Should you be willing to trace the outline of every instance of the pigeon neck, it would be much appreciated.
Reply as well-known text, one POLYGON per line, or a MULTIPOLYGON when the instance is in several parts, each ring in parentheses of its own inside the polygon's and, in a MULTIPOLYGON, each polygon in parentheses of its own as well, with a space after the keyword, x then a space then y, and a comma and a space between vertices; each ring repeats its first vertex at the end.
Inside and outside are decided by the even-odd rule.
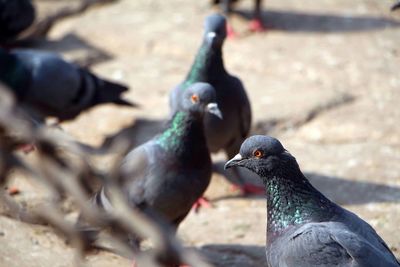
POLYGON ((199 151, 208 153, 204 132, 202 118, 200 115, 191 113, 191 112, 178 111, 173 117, 167 130, 164 131, 158 139, 158 143, 166 150, 174 151, 177 156, 185 159, 192 158, 194 153, 201 152, 199 151))
POLYGON ((218 78, 222 74, 226 73, 223 62, 222 55, 222 47, 214 47, 208 44, 204 41, 197 54, 191 69, 186 79, 184 84, 184 88, 186 88, 190 85, 196 82, 207 82, 212 84, 214 79, 218 78))
POLYGON ((304 176, 297 166, 291 170, 285 169, 284 172, 272 174, 270 177, 263 179, 266 188, 268 217, 267 218, 267 238, 269 245, 277 237, 291 227, 313 221, 324 221, 333 216, 337 206, 315 189, 304 176))

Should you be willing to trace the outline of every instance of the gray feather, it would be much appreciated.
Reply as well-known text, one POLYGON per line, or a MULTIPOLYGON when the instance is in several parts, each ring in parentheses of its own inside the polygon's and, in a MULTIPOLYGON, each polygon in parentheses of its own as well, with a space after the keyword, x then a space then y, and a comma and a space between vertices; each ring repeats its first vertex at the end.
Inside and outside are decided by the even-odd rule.
POLYGON ((267 262, 270 267, 299 267, 318 266, 331 267, 335 266, 350 267, 399 267, 400 265, 395 257, 383 240, 370 225, 356 215, 332 202, 311 185, 300 169, 295 158, 287 151, 277 139, 269 136, 256 135, 248 138, 241 146, 239 154, 226 163, 225 167, 239 166, 244 167, 258 174, 265 184, 268 211, 267 228, 267 262))
POLYGON ((0 65, 4 63, 7 56, 12 58, 16 61, 15 66, 8 66, 25 70, 17 72, 11 69, 6 71, 10 73, 17 73, 13 79, 13 82, 18 81, 19 87, 7 84, 19 94, 19 102, 24 105, 29 109, 37 112, 44 116, 52 116, 56 117, 60 120, 67 120, 72 119, 79 115, 81 112, 101 103, 114 103, 124 105, 130 104, 121 99, 121 94, 129 89, 125 86, 111 82, 100 78, 85 69, 64 60, 56 54, 52 53, 32 50, 16 49, 7 55, 1 54, 0 61, 0 65))
POLYGON ((211 84, 215 88, 217 96, 217 102, 223 116, 222 120, 213 115, 206 115, 204 119, 207 142, 211 152, 216 152, 222 149, 231 157, 239 150, 241 144, 249 133, 251 122, 251 112, 250 103, 243 85, 241 81, 236 77, 229 74, 225 69, 222 56, 222 46, 223 42, 226 37, 226 22, 224 17, 220 15, 212 15, 206 18, 204 39, 190 71, 185 81, 173 89, 170 94, 170 105, 172 115, 179 107, 179 101, 187 87, 189 85, 195 82, 206 82, 211 84), (206 37, 209 32, 214 32, 218 35, 214 38, 214 43, 210 44, 206 37), (203 61, 202 57, 208 58, 203 61))

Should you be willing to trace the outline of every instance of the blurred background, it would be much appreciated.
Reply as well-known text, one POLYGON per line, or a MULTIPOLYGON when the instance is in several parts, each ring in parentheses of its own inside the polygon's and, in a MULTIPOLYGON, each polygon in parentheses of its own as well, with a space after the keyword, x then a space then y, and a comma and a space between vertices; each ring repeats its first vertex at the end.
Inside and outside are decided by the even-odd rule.
MULTIPOLYGON (((237 33, 235 38, 227 40, 224 47, 225 69, 242 79, 251 101, 253 114, 253 133, 274 135, 296 157, 301 167, 313 184, 332 200, 356 213, 372 225, 388 244, 396 256, 400 257, 400 110, 400 11, 390 12, 392 0, 302 0, 267 0, 263 2, 262 17, 267 31, 260 33, 249 32, 247 26, 253 7, 253 0, 242 0, 237 3, 230 20, 237 33)), ((32 44, 35 48, 62 53, 68 59, 90 68, 99 75, 128 84, 131 88, 125 97, 140 104, 140 109, 120 108, 110 105, 97 107, 79 116, 76 120, 60 124, 65 131, 81 142, 95 146, 102 144, 108 136, 117 134, 127 128, 148 135, 169 112, 168 92, 185 78, 202 39, 204 17, 218 9, 211 6, 211 1, 157 0, 121 0, 105 6, 98 6, 80 15, 60 21, 51 30, 46 40, 37 41, 32 44)), ((216 266, 232 267, 265 266, 265 233, 266 205, 264 197, 244 198, 234 191, 219 172, 215 172, 207 194, 214 207, 190 213, 179 229, 178 235, 185 245, 199 249, 216 266)), ((25 224, 0 215, 0 266, 73 266, 73 249, 49 227, 25 224)), ((49 200, 44 189, 33 180, 15 174, 9 186, 17 186, 20 191, 14 198, 24 205, 28 206, 49 200)), ((98 251, 88 256, 87 266, 130 266, 130 260, 108 252, 98 251)), ((39 20, 62 8, 80 3, 72 0, 35 0, 39 20)), ((213 156, 219 170, 225 159, 224 154, 213 156)), ((68 205, 64 208, 69 217, 76 217, 77 210, 68 205)), ((107 159, 99 159, 98 164, 107 166, 107 159)))

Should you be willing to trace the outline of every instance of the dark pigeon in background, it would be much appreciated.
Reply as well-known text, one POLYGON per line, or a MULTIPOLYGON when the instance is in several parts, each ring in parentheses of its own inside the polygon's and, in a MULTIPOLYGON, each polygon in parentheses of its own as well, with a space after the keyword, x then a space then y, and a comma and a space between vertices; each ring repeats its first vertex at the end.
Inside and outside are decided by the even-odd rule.
MULTIPOLYGON (((203 194, 208 186, 211 176, 211 163, 210 154, 206 144, 206 139, 204 134, 203 119, 205 113, 211 113, 221 117, 216 101, 215 89, 207 83, 196 83, 188 87, 182 96, 180 106, 169 123, 167 129, 149 141, 133 149, 125 158, 121 166, 121 188, 132 207, 137 207, 150 216, 157 214, 170 224, 176 229, 189 212, 192 206, 203 194)), ((103 207, 106 211, 113 208, 107 196, 107 188, 105 187, 94 198, 97 205, 103 207)))
MULTIPOLYGON (((180 107, 180 98, 185 94, 188 87, 196 82, 204 82, 209 83, 216 89, 217 101, 218 105, 222 112, 223 120, 212 114, 206 114, 204 120, 205 129, 208 145, 211 152, 217 152, 222 149, 224 150, 229 158, 233 157, 238 151, 241 144, 247 136, 250 130, 251 124, 251 112, 250 103, 242 83, 238 78, 229 74, 225 69, 222 56, 222 48, 226 35, 226 19, 221 15, 215 14, 207 17, 205 21, 205 31, 203 41, 192 66, 184 82, 179 85, 171 91, 170 98, 170 105, 173 113, 177 111, 180 107)), ((244 193, 252 192, 258 190, 252 190, 255 186, 247 185, 241 179, 238 173, 236 173, 237 178, 244 193)))
POLYGON ((34 22, 35 18, 35 9, 30 0, 0 0, 0 43, 11 41, 17 38, 19 34, 29 27, 34 22))
POLYGON ((56 117, 61 121, 73 119, 83 111, 99 104, 106 103, 112 103, 127 106, 134 106, 133 104, 121 98, 121 94, 129 89, 126 86, 105 80, 98 77, 87 70, 64 60, 58 55, 53 53, 30 50, 15 49, 9 52, 0 48, 0 80, 13 90, 19 103, 39 118, 50 116, 56 117))
POLYGON ((247 168, 260 176, 265 186, 266 191, 268 216, 267 221, 267 258, 268 266, 306 267, 311 266, 332 266, 395 267, 400 265, 386 244, 371 226, 356 215, 332 202, 311 185, 300 169, 295 158, 287 151, 277 139, 267 136, 256 135, 249 138, 242 144, 239 154, 225 164, 225 168, 236 166, 247 168))
MULTIPOLYGON (((249 26, 250 31, 257 32, 261 32, 265 30, 264 24, 263 24, 261 11, 262 5, 262 0, 254 0, 254 9, 252 17, 252 21, 251 19, 249 26)), ((218 5, 219 5, 222 12, 228 19, 233 10, 233 6, 236 1, 237 3, 237 0, 213 0, 213 4, 218 5)), ((230 37, 234 37, 237 35, 236 34, 233 28, 230 24, 227 24, 227 29, 229 38, 230 37)))

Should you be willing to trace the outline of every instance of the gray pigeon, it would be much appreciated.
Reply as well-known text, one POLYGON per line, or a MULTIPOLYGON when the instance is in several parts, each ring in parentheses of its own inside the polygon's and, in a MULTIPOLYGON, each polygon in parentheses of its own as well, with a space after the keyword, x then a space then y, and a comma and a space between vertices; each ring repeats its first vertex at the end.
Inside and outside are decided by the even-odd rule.
MULTIPOLYGON (((133 149, 125 158, 121 166, 121 183, 123 191, 130 204, 134 207, 138 207, 151 216, 156 212, 176 229, 189 212, 192 206, 205 191, 210 181, 211 175, 211 160, 204 133, 203 120, 204 113, 211 113, 220 117, 221 113, 216 103, 215 89, 207 83, 195 83, 188 88, 182 96, 180 107, 174 115, 166 130, 149 141, 133 149)), ((95 202, 106 210, 113 208, 107 196, 107 188, 103 188, 95 197, 95 202)))
MULTIPOLYGON (((250 31, 257 32, 261 32, 265 30, 262 19, 261 8, 262 4, 262 0, 254 0, 254 9, 252 17, 252 19, 249 26, 250 31)), ((213 0, 213 4, 215 5, 219 5, 221 10, 224 15, 228 18, 233 11, 233 4, 238 1, 236 0, 213 0)), ((233 28, 230 24, 227 24, 228 37, 234 37, 237 35, 236 34, 233 28)))
POLYGON ((242 144, 239 154, 226 163, 225 168, 236 166, 247 168, 260 176, 265 186, 267 197, 268 216, 267 221, 267 258, 268 266, 273 267, 281 266, 292 267, 324 266, 379 267, 400 267, 399 263, 386 244, 371 226, 356 215, 332 202, 311 185, 300 169, 295 158, 287 151, 277 139, 267 136, 256 135, 249 138, 242 144))
MULTIPOLYGON (((242 83, 237 77, 231 75, 225 70, 222 55, 222 48, 226 35, 226 19, 221 15, 215 14, 207 17, 205 21, 205 31, 203 41, 189 73, 183 83, 174 88, 171 92, 170 97, 170 105, 173 113, 180 108, 180 99, 186 92, 189 86, 196 82, 205 82, 210 84, 216 89, 217 101, 218 105, 222 112, 223 120, 212 114, 206 114, 204 120, 205 130, 209 149, 213 153, 223 149, 229 158, 233 157, 239 149, 241 144, 247 136, 250 130, 251 122, 251 112, 250 103, 242 83)), ((240 180, 240 176, 237 173, 237 177, 244 192, 250 192, 252 187, 245 185, 244 181, 240 180)))
POLYGON ((35 18, 35 9, 30 0, 0 0, 0 43, 2 43, 16 39, 19 34, 30 26, 33 22, 35 18))
POLYGON ((60 121, 73 119, 83 111, 99 104, 106 103, 114 103, 120 105, 133 106, 135 105, 122 99, 121 94, 129 89, 125 86, 102 79, 96 76, 87 70, 76 65, 65 61, 56 54, 52 53, 32 50, 15 49, 10 52, 0 48, 0 81, 12 89, 16 96, 18 102, 33 113, 37 113, 40 117, 52 116, 58 118, 60 121))

